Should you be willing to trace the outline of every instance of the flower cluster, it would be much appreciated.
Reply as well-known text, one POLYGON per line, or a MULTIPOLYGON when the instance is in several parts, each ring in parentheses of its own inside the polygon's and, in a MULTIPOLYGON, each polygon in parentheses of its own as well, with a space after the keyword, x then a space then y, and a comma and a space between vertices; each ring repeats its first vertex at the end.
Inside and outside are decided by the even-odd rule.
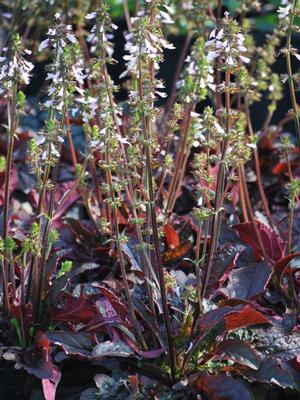
MULTIPOLYGON (((142 12, 141 11, 137 17, 132 18, 132 23, 134 28, 132 32, 128 33, 125 37, 126 40, 125 49, 129 54, 123 57, 126 62, 127 69, 121 74, 120 78, 130 75, 138 77, 143 72, 143 66, 151 61, 153 63, 155 71, 158 71, 159 67, 159 63, 163 61, 163 53, 164 49, 174 49, 174 46, 167 41, 164 37, 161 30, 161 22, 165 24, 172 23, 172 21, 169 15, 170 10, 168 6, 167 11, 157 10, 159 18, 156 18, 155 21, 151 21, 147 15, 142 12)), ((165 93, 159 89, 163 89, 163 85, 160 83, 155 92, 158 96, 165 97, 165 93)))
POLYGON ((186 67, 183 73, 183 78, 177 84, 177 86, 180 90, 180 97, 184 99, 184 101, 188 103, 193 102, 198 102, 205 99, 207 95, 208 88, 214 91, 215 87, 213 73, 213 66, 209 62, 206 54, 205 53, 205 43, 203 38, 199 37, 194 44, 190 55, 185 59, 186 67))
POLYGON ((108 10, 108 4, 102 3, 97 11, 92 12, 86 15, 86 19, 89 21, 94 21, 93 27, 91 29, 90 33, 87 38, 87 42, 91 45, 91 53, 94 54, 95 53, 100 54, 104 51, 105 55, 111 58, 113 54, 113 46, 111 42, 113 38, 112 31, 119 29, 116 25, 112 23, 108 10))
MULTIPOLYGON (((111 41, 113 37, 112 31, 117 29, 116 25, 112 23, 108 10, 110 9, 105 2, 102 2, 98 10, 85 15, 88 22, 93 21, 93 25, 86 41, 91 45, 90 51, 93 56, 90 63, 89 70, 89 77, 96 83, 95 87, 91 87, 90 89, 77 89, 81 96, 75 99, 80 109, 82 120, 86 123, 96 117, 99 119, 100 117, 97 113, 100 104, 103 104, 108 102, 107 94, 105 94, 105 99, 101 99, 102 94, 106 92, 103 76, 103 67, 107 64, 116 62, 112 59, 113 51, 113 45, 111 41)), ((92 140, 94 148, 96 144, 96 141, 92 140)))
POLYGON ((64 115, 68 107, 72 105, 73 95, 76 90, 80 93, 81 87, 84 83, 85 76, 81 59, 79 55, 80 52, 76 37, 72 32, 72 26, 63 24, 61 19, 61 15, 57 13, 55 17, 56 22, 54 28, 50 28, 47 34, 48 36, 45 40, 40 43, 39 50, 41 51, 47 48, 52 48, 54 55, 54 62, 50 67, 46 79, 52 82, 48 90, 48 95, 49 99, 45 102, 45 106, 54 110, 60 114, 64 115))
POLYGON ((9 95, 13 87, 14 83, 17 85, 23 83, 28 85, 30 80, 30 76, 34 66, 31 62, 27 61, 24 56, 32 54, 30 50, 23 50, 22 45, 21 37, 17 34, 12 37, 12 44, 8 47, 4 47, 2 56, 0 58, 0 94, 4 94, 9 95))
POLYGON ((49 29, 45 40, 40 43, 39 50, 42 51, 49 48, 53 55, 53 62, 48 68, 46 80, 51 82, 47 92, 49 99, 42 105, 48 109, 48 121, 46 129, 39 133, 37 144, 43 148, 42 152, 41 161, 52 164, 56 162, 60 156, 60 150, 61 146, 64 141, 63 135, 66 131, 67 127, 65 122, 70 111, 76 112, 78 108, 74 106, 74 100, 76 92, 82 94, 85 76, 79 45, 70 25, 65 25, 62 21, 61 15, 58 12, 55 16, 55 23, 54 27, 49 29), (57 119, 61 119, 59 123, 57 119))
POLYGON ((278 9, 277 11, 278 13, 278 18, 282 20, 288 18, 289 18, 290 14, 292 10, 293 5, 292 4, 289 0, 281 0, 281 5, 278 9))
POLYGON ((114 38, 112 32, 117 29, 116 25, 112 23, 109 13, 109 8, 106 2, 102 2, 100 6, 96 11, 90 13, 85 17, 89 21, 94 21, 91 31, 87 39, 91 46, 90 50, 93 55, 90 64, 90 76, 95 84, 91 86, 89 90, 85 90, 81 97, 75 100, 81 104, 82 119, 85 122, 92 118, 96 118, 98 124, 97 129, 92 130, 88 129, 88 136, 90 139, 90 148, 94 150, 97 149, 103 151, 107 146, 106 138, 111 142, 113 137, 118 139, 115 145, 121 140, 115 132, 110 102, 112 102, 114 109, 118 110, 116 118, 119 125, 122 123, 118 115, 120 111, 114 101, 113 96, 109 97, 108 89, 111 95, 117 89, 107 72, 107 64, 117 62, 112 58, 113 50, 113 43, 110 41, 114 38))
POLYGON ((247 49, 244 44, 245 40, 245 36, 241 33, 241 29, 237 21, 230 19, 228 13, 226 13, 219 28, 215 28, 210 34, 209 39, 206 43, 206 47, 208 51, 207 57, 210 62, 219 58, 219 64, 234 69, 242 63, 249 63, 250 59, 245 56, 247 49))

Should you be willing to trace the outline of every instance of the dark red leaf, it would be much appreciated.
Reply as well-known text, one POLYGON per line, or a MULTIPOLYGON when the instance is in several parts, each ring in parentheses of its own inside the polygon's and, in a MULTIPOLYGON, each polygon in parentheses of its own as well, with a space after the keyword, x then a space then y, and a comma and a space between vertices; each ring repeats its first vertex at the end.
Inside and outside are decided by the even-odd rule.
POLYGON ((169 249, 173 249, 178 246, 180 245, 180 239, 178 234, 172 225, 166 224, 164 226, 164 231, 167 244, 169 249))
POLYGON ((128 309, 125 304, 121 302, 119 297, 111 290, 103 286, 101 286, 100 290, 101 292, 107 299, 110 303, 113 308, 123 322, 125 322, 128 317, 128 309))
POLYGON ((240 253, 244 248, 243 246, 235 245, 228 245, 230 246, 225 246, 219 251, 215 255, 213 262, 213 269, 211 274, 209 280, 207 288, 207 297, 211 298, 216 292, 227 278, 229 273, 235 266, 236 261, 240 253))
POLYGON ((165 353, 165 349, 163 348, 161 348, 159 349, 147 351, 142 351, 137 353, 144 358, 153 359, 153 358, 157 358, 164 353, 165 353))
POLYGON ((59 383, 61 377, 61 373, 57 367, 53 367, 53 374, 52 378, 48 379, 42 379, 43 392, 45 397, 45 400, 55 400, 56 396, 56 390, 59 383))
POLYGON ((246 327, 259 324, 270 324, 270 321, 260 312, 247 305, 241 310, 228 315, 224 316, 225 326, 225 331, 229 331, 246 327))
POLYGON ((252 398, 251 394, 246 385, 236 380, 231 377, 225 375, 221 375, 215 376, 203 373, 198 376, 196 381, 194 383, 195 388, 206 395, 209 400, 251 400, 252 398))
POLYGON ((300 257, 300 253, 299 252, 297 253, 291 254, 285 257, 278 260, 275 264, 274 269, 274 273, 276 277, 280 282, 285 270, 290 262, 295 258, 298 257, 300 257))
POLYGON ((272 273, 272 267, 268 262, 262 261, 254 265, 250 264, 244 267, 239 268, 234 270, 230 272, 229 277, 229 282, 226 288, 221 291, 228 297, 233 298, 247 300, 252 299, 257 296, 261 294, 264 290, 269 280, 272 273))
POLYGON ((259 370, 257 371, 248 371, 243 374, 249 381, 253 382, 257 381, 263 383, 272 384, 270 383, 276 384, 281 387, 286 389, 287 388, 295 389, 299 390, 298 385, 294 378, 293 373, 290 369, 288 364, 278 359, 271 357, 266 357, 263 361, 259 370))
POLYGON ((91 334, 79 333, 75 333, 64 331, 55 331, 47 333, 47 337, 51 343, 56 345, 60 347, 64 350, 67 355, 76 356, 82 358, 90 358, 92 354, 93 346, 94 348, 91 338, 91 334))
POLYGON ((97 310, 95 305, 90 301, 82 294, 78 297, 75 297, 66 292, 59 300, 54 307, 52 314, 52 320, 57 321, 67 322, 75 324, 82 323, 86 324, 100 316, 97 310))
POLYGON ((258 356, 254 349, 250 345, 250 344, 244 341, 237 339, 229 339, 222 341, 215 351, 217 355, 219 355, 223 358, 232 360, 238 363, 249 367, 256 370, 259 368, 260 361, 258 356))
POLYGON ((222 321, 225 316, 236 311, 236 310, 240 310, 242 307, 241 305, 237 307, 226 306, 218 308, 214 310, 208 312, 201 317, 199 322, 199 326, 200 334, 209 333, 216 325, 222 321))
POLYGON ((28 337, 28 333, 30 328, 33 324, 32 308, 32 304, 28 303, 23 305, 14 303, 12 303, 10 308, 12 316, 14 316, 17 320, 19 322, 19 326, 23 325, 26 337, 27 339, 28 337))
MULTIPOLYGON (((284 257, 286 246, 285 244, 274 230, 259 221, 256 221, 257 227, 260 233, 263 245, 266 252, 270 259, 275 262, 279 260, 284 257)), ((248 222, 235 225, 234 228, 238 233, 241 239, 251 246, 253 250, 255 256, 257 260, 260 260, 262 256, 262 252, 259 244, 257 238, 255 230, 252 223, 248 222)))
POLYGON ((113 341, 105 341, 100 343, 94 347, 92 354, 93 358, 98 359, 104 357, 128 357, 133 355, 132 349, 124 342, 119 340, 115 340, 113 341))
POLYGON ((17 368, 23 368, 30 374, 34 375, 40 379, 49 379, 53 377, 53 369, 54 367, 51 360, 50 356, 43 350, 36 347, 31 351, 26 351, 22 352, 21 356, 16 365, 17 368))
MULTIPOLYGON (((57 184, 55 192, 55 209, 56 211, 54 217, 54 222, 58 219, 78 200, 80 196, 77 191, 75 184, 75 181, 68 181, 70 182, 65 182, 57 184)), ((31 201, 32 205, 36 208, 38 203, 38 192, 36 189, 32 189, 29 194, 31 201)), ((49 204, 49 193, 46 197, 46 203, 49 204)))
POLYGON ((173 249, 168 250, 162 254, 162 259, 164 264, 170 264, 174 262, 178 261, 188 254, 190 250, 191 250, 193 246, 191 242, 188 240, 184 241, 180 245, 173 249))

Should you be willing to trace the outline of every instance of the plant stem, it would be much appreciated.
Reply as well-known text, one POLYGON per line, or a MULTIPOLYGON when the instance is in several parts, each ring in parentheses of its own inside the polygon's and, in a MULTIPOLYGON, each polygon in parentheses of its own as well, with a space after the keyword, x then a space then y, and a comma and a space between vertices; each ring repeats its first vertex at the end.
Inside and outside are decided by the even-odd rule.
POLYGON ((147 346, 138 323, 134 309, 128 282, 124 259, 121 246, 119 229, 118 222, 117 208, 115 204, 115 193, 114 195, 112 176, 110 170, 108 170, 108 174, 110 190, 110 195, 113 203, 112 208, 112 212, 113 216, 114 226, 116 237, 116 244, 118 255, 121 271, 123 283, 124 288, 129 310, 131 321, 133 325, 135 331, 143 348, 147 350, 147 346))
POLYGON ((2 235, 4 240, 7 236, 8 230, 9 220, 10 190, 10 179, 12 167, 13 156, 14 138, 16 130, 18 123, 18 118, 16 106, 17 94, 17 84, 18 83, 14 82, 12 90, 12 97, 8 104, 8 127, 9 125, 8 138, 7 153, 6 158, 5 181, 4 195, 3 216, 3 230, 2 235))
POLYGON ((49 205, 46 222, 42 238, 42 250, 39 265, 37 262, 36 267, 40 266, 39 267, 38 276, 38 283, 36 295, 35 321, 38 322, 39 318, 39 314, 42 297, 43 292, 45 283, 45 275, 46 261, 48 249, 48 245, 49 237, 52 221, 54 211, 54 207, 55 191, 59 172, 59 168, 60 162, 58 160, 53 168, 52 182, 52 186, 50 192, 50 196, 49 205))
POLYGON ((155 202, 154 196, 152 179, 151 158, 149 146, 149 134, 147 129, 144 129, 145 140, 146 146, 145 145, 146 157, 146 166, 149 189, 149 205, 151 222, 153 234, 154 246, 155 251, 156 267, 159 281, 163 312, 165 327, 166 327, 167 339, 168 353, 170 361, 171 370, 172 378, 175 379, 176 369, 176 360, 173 343, 169 311, 167 301, 166 289, 165 285, 163 267, 161 257, 157 223, 156 219, 155 202))
POLYGON ((286 58, 286 62, 288 78, 289 86, 290 97, 292 105, 294 117, 295 126, 298 143, 299 150, 300 152, 300 125, 299 112, 296 97, 293 76, 291 58, 291 43, 292 31, 295 15, 296 8, 297 6, 298 0, 293 0, 292 9, 290 13, 290 20, 288 29, 287 34, 286 47, 287 51, 286 58))
POLYGON ((75 148, 73 141, 71 128, 70 127, 70 123, 69 116, 67 113, 65 117, 66 124, 66 128, 67 136, 69 144, 71 157, 72 162, 75 172, 76 170, 77 164, 77 160, 75 148))
POLYGON ((128 5, 128 1, 126 0, 123 1, 124 14, 128 30, 131 31, 132 29, 131 19, 129 10, 128 5))
POLYGON ((183 127, 183 135, 179 151, 177 152, 175 160, 175 170, 173 174, 169 189, 167 206, 166 207, 166 213, 170 216, 173 210, 176 200, 176 194, 178 191, 178 187, 180 187, 180 172, 182 168, 186 154, 186 149, 188 141, 188 134, 191 121, 191 113, 194 109, 194 105, 187 105, 184 113, 182 125, 183 127))
POLYGON ((169 117, 176 98, 176 91, 177 89, 176 84, 178 80, 183 66, 187 51, 188 51, 192 38, 192 34, 188 34, 186 37, 180 53, 179 59, 177 63, 175 72, 173 80, 172 79, 173 83, 170 95, 168 99, 167 103, 165 107, 165 111, 160 124, 159 126, 159 130, 164 129, 163 126, 165 124, 169 117))
POLYGON ((220 226, 220 208, 222 204, 219 203, 222 198, 222 194, 224 190, 225 176, 225 168, 226 154, 229 142, 228 137, 230 126, 230 71, 226 69, 225 76, 225 86, 226 90, 225 95, 226 117, 226 137, 223 142, 222 146, 221 161, 220 159, 219 169, 216 186, 215 197, 215 211, 212 217, 211 232, 211 240, 209 252, 207 265, 204 274, 202 288, 202 294, 201 292, 202 299, 205 298, 206 289, 208 284, 211 272, 213 260, 218 243, 219 232, 220 226))
POLYGON ((246 203, 245 198, 245 194, 243 188, 241 173, 241 168, 238 169, 239 182, 240 198, 242 213, 244 222, 248 222, 248 217, 246 203))
MULTIPOLYGON (((151 136, 150 132, 151 128, 151 117, 146 115, 143 106, 143 88, 142 77, 141 62, 139 62, 138 91, 139 97, 142 107, 142 127, 144 142, 144 149, 146 157, 146 166, 149 208, 150 219, 151 221, 154 246, 155 263, 159 281, 162 306, 164 322, 166 330, 166 334, 168 351, 168 355, 170 363, 171 373, 172 379, 175 379, 176 371, 176 356, 173 342, 170 317, 167 299, 167 295, 165 283, 164 274, 161 256, 158 229, 156 217, 156 207, 153 186, 153 180, 151 162, 151 147, 150 140, 151 136)), ((154 76, 154 65, 152 60, 149 65, 150 76, 151 82, 153 82, 154 76)), ((153 13, 153 6, 152 8, 151 16, 153 13)))
MULTIPOLYGON (((4 193, 3 216, 3 228, 2 235, 4 242, 8 234, 9 228, 9 218, 10 196, 10 180, 12 168, 13 159, 14 137, 18 123, 17 104, 16 106, 17 96, 17 83, 18 82, 14 81, 12 89, 12 96, 10 100, 9 98, 7 111, 8 113, 8 139, 6 159, 4 193)), ((9 261, 5 257, 2 262, 3 270, 3 291, 4 311, 6 308, 7 312, 10 308, 8 289, 8 284, 11 282, 13 285, 13 292, 15 292, 14 275, 14 268, 9 261)))
POLYGON ((198 232, 197 230, 196 247, 195 258, 196 262, 195 262, 196 282, 197 290, 198 304, 199 312, 201 312, 202 308, 201 286, 200 264, 201 263, 200 254, 200 248, 202 233, 202 221, 199 225, 198 232))
MULTIPOLYGON (((255 170, 257 178, 257 183, 260 195, 263 205, 268 221, 272 228, 273 227, 274 227, 268 203, 267 197, 266 197, 263 185, 261 173, 260 168, 259 156, 257 146, 255 146, 254 151, 254 156, 255 170)), ((249 104, 248 98, 246 96, 245 101, 245 108, 247 119, 247 123, 250 137, 254 137, 254 134, 251 120, 249 104)))
POLYGON ((241 175, 244 188, 245 197, 248 210, 250 218, 250 220, 255 231, 256 238, 258 242, 264 259, 269 262, 271 263, 270 257, 267 255, 263 241, 259 230, 257 224, 254 213, 252 207, 250 198, 247 186, 245 175, 244 167, 242 165, 241 170, 241 175))

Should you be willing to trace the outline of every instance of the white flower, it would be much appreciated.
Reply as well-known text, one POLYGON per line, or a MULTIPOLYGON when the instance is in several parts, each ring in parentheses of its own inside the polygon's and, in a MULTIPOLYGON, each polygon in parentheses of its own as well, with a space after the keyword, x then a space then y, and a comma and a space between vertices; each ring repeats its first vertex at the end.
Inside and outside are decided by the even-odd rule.
POLYGON ((51 100, 47 100, 44 104, 45 107, 48 108, 49 108, 53 105, 53 101, 51 100))
POLYGON ((295 53, 293 54, 295 58, 299 61, 300 61, 300 55, 297 53, 295 53))
POLYGON ((219 134, 224 134, 225 132, 223 128, 221 126, 217 121, 214 121, 214 123, 216 130, 219 134))
POLYGON ((89 20, 90 20, 95 18, 97 14, 96 12, 92 12, 88 14, 87 14, 85 18, 89 20))
POLYGON ((249 63, 250 62, 250 58, 240 55, 239 57, 241 61, 243 61, 245 63, 249 63))
POLYGON ((45 143, 46 139, 46 137, 44 136, 42 136, 36 140, 37 145, 41 145, 45 143))
POLYGON ((216 36, 217 41, 218 40, 221 40, 222 39, 224 34, 224 30, 222 29, 221 29, 216 36))
POLYGON ((232 65, 236 64, 235 63, 232 57, 230 55, 226 60, 226 62, 227 64, 232 66, 232 65))
POLYGON ((217 29, 214 29, 211 33, 208 40, 205 45, 208 49, 207 58, 208 62, 213 62, 216 58, 221 57, 225 58, 225 63, 230 66, 234 66, 237 62, 239 60, 247 64, 250 60, 249 58, 242 55, 239 53, 244 53, 248 50, 243 44, 245 40, 244 34, 240 33, 233 35, 227 32, 226 33, 222 27, 217 33, 217 29))
POLYGON ((70 33, 66 33, 67 38, 68 38, 71 43, 76 43, 77 41, 75 35, 70 33))
POLYGON ((168 13, 161 10, 160 9, 159 14, 161 18, 163 23, 166 24, 173 24, 174 22, 171 18, 169 14, 168 13))
POLYGON ((38 51, 42 51, 43 49, 48 48, 49 44, 49 38, 48 38, 44 40, 40 43, 38 50, 38 51))
POLYGON ((164 92, 161 92, 156 90, 155 93, 159 96, 163 98, 166 98, 167 96, 168 95, 164 92))
POLYGON ((207 55, 207 58, 208 62, 214 61, 219 55, 219 53, 214 51, 209 51, 207 55))
POLYGON ((284 7, 279 7, 278 10, 277 9, 279 19, 284 19, 288 17, 292 9, 292 4, 287 0, 282 0, 281 3, 284 7))
POLYGON ((56 34, 56 29, 52 28, 49 28, 48 32, 47 33, 48 36, 55 36, 56 34))
POLYGON ((215 38, 216 34, 216 29, 213 29, 210 34, 209 38, 212 39, 210 38, 215 38))

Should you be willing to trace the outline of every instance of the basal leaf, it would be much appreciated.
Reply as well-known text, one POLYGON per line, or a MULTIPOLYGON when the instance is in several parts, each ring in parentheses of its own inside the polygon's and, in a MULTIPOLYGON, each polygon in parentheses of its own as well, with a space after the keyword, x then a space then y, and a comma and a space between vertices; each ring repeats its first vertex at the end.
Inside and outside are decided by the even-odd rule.
POLYGON ((243 309, 232 313, 228 315, 224 316, 225 328, 226 331, 230 331, 259 324, 270 324, 270 321, 260 312, 247 305, 243 309))
POLYGON ((203 373, 198 376, 194 384, 195 388, 206 395, 209 400, 252 400, 251 393, 245 384, 229 376, 221 375, 215 376, 203 373))
MULTIPOLYGON (((260 233, 263 246, 268 256, 275 262, 279 260, 284 257, 285 253, 286 246, 277 233, 272 229, 259 221, 256 221, 257 227, 260 233)), ((234 229, 236 229, 241 239, 252 247, 256 258, 260 260, 262 256, 262 251, 259 244, 254 226, 249 222, 234 225, 234 229)))
POLYGON ((77 356, 85 358, 89 358, 92 354, 93 346, 90 335, 89 334, 68 332, 62 331, 54 331, 52 332, 48 332, 47 335, 48 338, 52 343, 57 345, 63 349, 67 355, 77 356))
POLYGON ((272 271, 272 266, 264 260, 254 265, 251 264, 234 270, 230 272, 229 277, 229 282, 226 288, 221 291, 228 297, 233 298, 247 300, 252 299, 257 296, 261 294, 264 290, 270 278, 272 271))
POLYGON ((285 389, 289 388, 292 389, 298 389, 299 384, 295 380, 289 368, 285 363, 278 359, 271 357, 266 357, 263 361, 258 371, 249 371, 243 374, 249 381, 253 382, 257 381, 263 383, 271 384, 275 384, 285 389))
POLYGON ((250 345, 250 344, 244 341, 237 339, 228 339, 223 341, 222 341, 216 350, 216 353, 226 358, 226 359, 230 359, 238 363, 249 367, 256 370, 259 368, 260 362, 259 358, 257 354, 254 349, 250 345))
POLYGON ((215 294, 227 277, 230 272, 235 266, 236 261, 240 253, 244 248, 243 246, 239 245, 228 245, 230 246, 225 246, 219 251, 216 254, 213 261, 213 269, 208 282, 207 291, 207 297, 210 298, 215 294))
POLYGON ((128 357, 133 355, 133 353, 131 349, 128 345, 121 341, 105 341, 95 346, 92 353, 93 358, 111 357, 115 356, 116 357, 128 357))
POLYGON ((57 367, 53 367, 53 374, 52 378, 48 379, 42 379, 43 392, 45 397, 45 400, 55 400, 56 398, 56 390, 59 383, 61 377, 61 373, 57 367))

